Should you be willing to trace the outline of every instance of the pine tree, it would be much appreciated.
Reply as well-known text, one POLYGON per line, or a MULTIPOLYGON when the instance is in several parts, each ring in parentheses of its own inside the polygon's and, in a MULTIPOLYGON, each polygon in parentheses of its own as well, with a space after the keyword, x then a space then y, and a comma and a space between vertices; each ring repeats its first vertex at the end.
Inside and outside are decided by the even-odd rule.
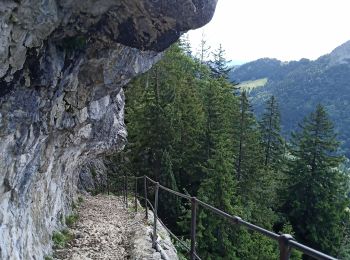
MULTIPOLYGON (((200 255, 205 259, 234 259, 235 254, 234 245, 230 239, 231 228, 229 223, 224 219, 213 213, 201 210, 199 216, 199 221, 200 223, 198 229, 199 249, 200 255)), ((231 171, 233 169, 228 169, 229 165, 225 157, 220 160, 220 155, 216 155, 211 162, 211 171, 220 170, 220 174, 216 174, 210 178, 207 178, 203 183, 199 193, 202 198, 209 203, 228 212, 234 212, 232 200, 234 184, 231 171), (216 192, 209 192, 209 189, 213 189, 216 188, 216 192), (223 164, 216 165, 221 162, 223 164)))
POLYGON ((262 156, 260 144, 260 138, 259 133, 255 119, 245 91, 243 91, 240 97, 239 118, 235 118, 236 124, 235 122, 236 128, 234 134, 237 140, 235 149, 236 159, 236 170, 237 178, 238 182, 242 183, 241 186, 243 186, 254 180, 254 176, 260 167, 262 163, 262 156))
MULTIPOLYGON (((199 189, 198 197, 208 203, 220 209, 230 213, 235 212, 235 208, 239 207, 235 197, 236 185, 235 181, 234 156, 230 138, 232 134, 231 113, 233 109, 231 105, 235 104, 235 98, 231 91, 231 85, 227 82, 220 78, 216 79, 210 78, 204 86, 203 91, 206 123, 205 128, 204 149, 205 147, 205 160, 202 165, 202 170, 205 177, 202 182, 199 189)), ((202 257, 206 259, 235 259, 235 248, 230 238, 231 227, 225 220, 214 214, 201 209, 199 216, 199 226, 198 230, 199 244, 199 252, 202 257)))
POLYGON ((197 56, 199 60, 200 64, 205 64, 209 57, 209 52, 211 48, 208 44, 205 36, 204 31, 202 33, 201 40, 197 56))
POLYGON ((262 144, 264 155, 264 166, 269 167, 275 170, 281 166, 284 154, 284 148, 283 139, 280 133, 281 130, 280 125, 280 114, 277 101, 273 95, 266 103, 265 111, 259 124, 260 131, 262 139, 262 144))
MULTIPOLYGON (((225 143, 222 138, 221 140, 215 140, 215 149, 213 148, 211 152, 211 157, 206 163, 204 169, 206 176, 200 187, 199 194, 199 198, 208 203, 226 212, 233 214, 238 203, 234 203, 235 193, 235 187, 233 163, 233 156, 228 143, 225 143)), ((198 230, 199 246, 200 255, 205 259, 236 259, 235 252, 235 246, 230 239, 232 229, 227 221, 219 216, 205 210, 201 210, 199 216, 199 226, 198 230)))
MULTIPOLYGON (((159 209, 160 215, 162 219, 165 224, 171 227, 176 227, 176 219, 172 216, 178 216, 180 212, 180 201, 178 197, 174 195, 167 192, 162 192, 162 190, 159 194, 159 209), (168 206, 171 205, 171 207, 168 206)), ((163 185, 175 191, 178 191, 177 183, 173 172, 172 163, 170 155, 166 149, 163 152, 161 162, 161 170, 159 182, 163 185)))
POLYGON ((222 46, 221 44, 220 44, 218 49, 214 52, 213 51, 213 56, 214 60, 211 63, 211 67, 213 74, 214 77, 218 78, 222 77, 223 78, 228 79, 228 74, 231 69, 229 68, 227 64, 228 62, 225 57, 225 51, 222 46))
MULTIPOLYGON (((163 184, 175 185, 179 191, 188 190, 191 194, 196 195, 203 176, 200 166, 204 159, 203 145, 204 127, 204 111, 199 84, 203 81, 197 78, 198 64, 192 58, 187 56, 178 45, 173 45, 165 54, 163 59, 148 72, 132 82, 126 93, 127 106, 126 113, 126 119, 129 135, 129 143, 126 149, 130 150, 129 154, 133 170, 141 175, 147 175, 159 181, 163 184)), ((180 213, 177 209, 171 213, 160 205, 160 214, 167 217, 165 221, 175 228, 175 224, 180 213)), ((175 199, 161 192, 159 197, 168 201, 175 199)))
MULTIPOLYGON (((259 124, 259 128, 261 136, 261 142, 263 161, 263 171, 260 186, 264 187, 262 194, 266 203, 266 206, 277 212, 281 205, 280 201, 277 194, 279 189, 284 189, 285 177, 282 171, 286 168, 285 163, 285 151, 284 141, 280 133, 280 115, 276 99, 272 96, 266 103, 266 107, 259 124)), ((283 223, 283 219, 278 221, 279 222, 283 223)))
POLYGON ((192 50, 189 37, 189 34, 185 33, 187 34, 184 34, 184 35, 180 37, 179 44, 180 47, 187 56, 191 57, 192 55, 192 50))
POLYGON ((288 177, 288 188, 283 193, 285 196, 284 210, 290 221, 296 234, 296 238, 301 242, 332 255, 337 255, 339 249, 344 236, 342 228, 346 206, 350 205, 346 195, 345 176, 338 168, 343 159, 336 154, 339 147, 339 143, 336 139, 333 125, 322 105, 318 105, 315 112, 306 117, 300 127, 300 131, 292 134, 291 147, 291 156, 290 165, 287 173, 288 177))

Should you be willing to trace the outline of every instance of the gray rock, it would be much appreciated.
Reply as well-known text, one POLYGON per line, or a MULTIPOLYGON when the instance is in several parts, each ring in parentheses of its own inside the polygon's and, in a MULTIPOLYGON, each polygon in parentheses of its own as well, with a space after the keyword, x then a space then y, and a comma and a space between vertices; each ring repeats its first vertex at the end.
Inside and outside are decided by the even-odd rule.
POLYGON ((122 88, 135 76, 148 70, 161 56, 161 52, 177 39, 181 33, 189 29, 200 27, 209 21, 213 14, 217 0, 132 0, 128 1, 106 0, 45 0, 24 0, 18 1, 6 0, 0 2, 0 199, 0 259, 40 259, 51 250, 51 232, 61 226, 60 219, 69 213, 72 201, 76 194, 79 169, 89 161, 107 152, 123 149, 127 135, 124 123, 124 96, 122 88))

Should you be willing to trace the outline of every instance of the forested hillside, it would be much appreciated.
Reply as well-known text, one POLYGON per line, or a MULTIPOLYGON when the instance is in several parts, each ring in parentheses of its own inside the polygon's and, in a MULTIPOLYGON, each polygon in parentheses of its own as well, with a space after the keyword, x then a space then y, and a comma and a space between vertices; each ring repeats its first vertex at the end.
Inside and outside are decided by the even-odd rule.
MULTIPOLYGON (((235 86, 229 82, 223 48, 215 51, 210 67, 191 56, 187 44, 182 43, 172 47, 155 67, 131 83, 126 92, 126 121, 129 133, 128 144, 123 152, 110 157, 112 173, 134 175, 147 175, 168 187, 194 196, 222 210, 270 230, 293 234, 297 240, 337 257, 349 257, 348 229, 349 225, 348 200, 348 180, 345 172, 339 169, 344 158, 334 155, 339 146, 334 133, 332 124, 323 106, 312 107, 310 115, 304 114, 305 118, 289 146, 280 134, 280 111, 275 98, 266 98, 261 119, 257 120, 245 92, 238 93, 235 86)), ((268 238, 234 226, 201 208, 198 213, 198 253, 202 259, 278 259, 278 244, 268 238)), ((170 195, 160 192, 159 213, 161 218, 174 232, 185 240, 189 240, 190 228, 190 205, 170 195)), ((301 259, 300 253, 294 251, 291 259, 301 259)))
POLYGON ((275 59, 262 59, 245 64, 229 73, 231 80, 237 82, 243 82, 242 86, 246 86, 245 81, 261 79, 267 79, 266 85, 253 88, 251 81, 249 86, 251 101, 256 112, 259 116, 264 108, 264 104, 271 95, 274 95, 280 104, 281 113, 282 131, 284 136, 288 136, 291 131, 297 129, 298 122, 300 122, 304 116, 312 111, 317 104, 321 104, 325 107, 334 123, 336 130, 342 143, 342 151, 350 158, 350 47, 350 42, 347 42, 328 55, 323 56, 313 62, 305 59, 284 63, 275 59))

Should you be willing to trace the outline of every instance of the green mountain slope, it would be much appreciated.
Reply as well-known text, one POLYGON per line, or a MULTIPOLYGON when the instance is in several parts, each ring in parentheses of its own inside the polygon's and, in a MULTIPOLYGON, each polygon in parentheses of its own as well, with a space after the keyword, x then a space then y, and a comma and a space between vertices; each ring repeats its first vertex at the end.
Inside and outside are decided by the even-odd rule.
POLYGON ((350 41, 336 48, 331 54, 325 55, 314 61, 303 59, 299 61, 294 61, 286 63, 273 59, 261 59, 243 65, 230 72, 230 77, 233 81, 240 82, 242 87, 250 86, 249 93, 252 103, 258 115, 262 112, 265 101, 273 94, 279 102, 282 116, 282 128, 285 135, 296 129, 299 123, 305 115, 309 113, 320 103, 324 105, 330 114, 339 135, 339 139, 343 142, 342 147, 347 156, 350 156, 350 41), (259 82, 267 77, 267 82, 263 86, 255 87, 251 87, 252 82, 259 82))

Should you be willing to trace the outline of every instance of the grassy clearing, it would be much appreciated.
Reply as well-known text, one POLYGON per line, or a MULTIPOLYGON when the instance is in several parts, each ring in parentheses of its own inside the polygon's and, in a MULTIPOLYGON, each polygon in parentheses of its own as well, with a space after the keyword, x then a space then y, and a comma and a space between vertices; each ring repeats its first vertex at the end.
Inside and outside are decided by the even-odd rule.
POLYGON ((256 88, 265 86, 268 81, 268 79, 267 78, 263 78, 261 79, 249 81, 245 81, 239 84, 238 86, 241 90, 245 90, 245 91, 249 92, 254 89, 256 88))

